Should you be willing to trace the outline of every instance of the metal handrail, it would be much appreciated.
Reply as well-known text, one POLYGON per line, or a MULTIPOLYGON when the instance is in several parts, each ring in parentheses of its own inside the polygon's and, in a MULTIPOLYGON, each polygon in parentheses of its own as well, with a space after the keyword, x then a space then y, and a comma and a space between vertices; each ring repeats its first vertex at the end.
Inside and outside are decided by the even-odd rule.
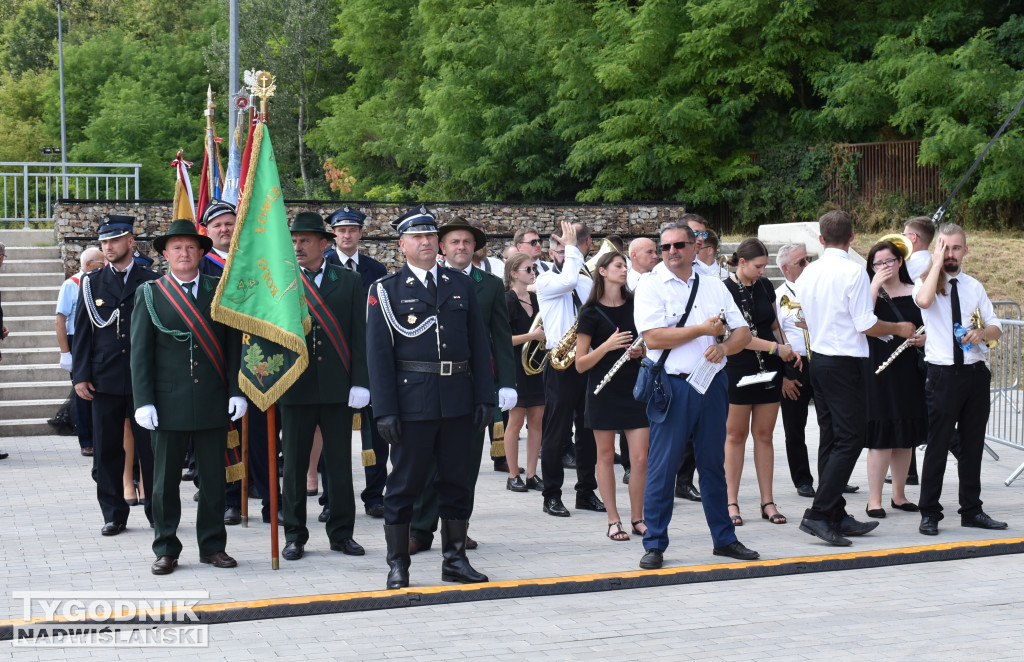
POLYGON ((93 197, 104 200, 140 198, 140 170, 142 165, 138 163, 68 163, 40 162, 0 162, 0 221, 23 220, 25 229, 29 229, 29 222, 52 221, 54 203, 60 198, 81 197, 81 183, 85 184, 85 197, 90 197, 90 182, 93 197), (84 169, 90 172, 73 172, 68 169, 84 169), (126 169, 133 172, 112 172, 118 169, 126 169), (74 187, 74 196, 70 195, 72 183, 74 187), (111 180, 114 184, 111 196, 111 180))

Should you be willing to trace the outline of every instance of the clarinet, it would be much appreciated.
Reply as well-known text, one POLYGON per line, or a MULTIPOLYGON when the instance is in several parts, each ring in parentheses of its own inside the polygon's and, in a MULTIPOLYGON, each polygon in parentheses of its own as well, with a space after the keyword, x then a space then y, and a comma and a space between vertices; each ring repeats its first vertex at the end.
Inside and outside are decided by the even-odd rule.
POLYGON ((596 395, 610 382, 613 377, 629 359, 629 355, 632 350, 638 347, 646 345, 641 334, 637 338, 616 362, 594 390, 593 394, 596 395))
MULTIPOLYGON (((904 351, 909 347, 909 339, 907 339, 885 360, 875 372, 877 376, 882 372, 904 351)), ((915 335, 918 335, 924 332, 926 326, 922 325, 915 331, 915 335)))

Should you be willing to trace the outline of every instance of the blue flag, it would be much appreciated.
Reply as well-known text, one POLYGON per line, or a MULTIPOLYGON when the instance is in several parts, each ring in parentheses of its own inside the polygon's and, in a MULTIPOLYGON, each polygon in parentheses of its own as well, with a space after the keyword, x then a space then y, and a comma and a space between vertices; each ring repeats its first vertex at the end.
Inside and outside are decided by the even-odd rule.
POLYGON ((239 137, 241 134, 242 128, 246 123, 240 114, 239 120, 236 124, 235 136, 232 136, 230 140, 228 164, 224 180, 224 189, 221 195, 222 200, 233 205, 237 205, 239 196, 239 185, 241 166, 241 152, 239 146, 239 137))

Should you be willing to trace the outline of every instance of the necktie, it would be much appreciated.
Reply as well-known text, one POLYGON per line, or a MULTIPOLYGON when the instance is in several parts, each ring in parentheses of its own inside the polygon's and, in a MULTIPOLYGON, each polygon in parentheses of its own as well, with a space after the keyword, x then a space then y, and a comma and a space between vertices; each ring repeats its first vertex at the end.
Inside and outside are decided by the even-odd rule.
POLYGON ((193 290, 192 285, 194 284, 191 282, 180 283, 180 286, 187 297, 194 300, 193 290))
POLYGON ((314 271, 303 268, 303 271, 312 286, 317 287, 316 278, 321 272, 321 270, 314 271))
POLYGON ((346 266, 349 270, 354 271, 356 271, 356 265, 353 259, 349 258, 347 261, 346 266))
POLYGON ((432 272, 428 271, 425 278, 425 284, 426 288, 432 296, 436 297, 437 293, 437 289, 436 284, 433 277, 432 272))
MULTIPOLYGON (((951 296, 952 320, 954 324, 962 324, 962 321, 957 278, 950 279, 951 287, 951 296)), ((964 354, 959 342, 954 335, 954 343, 953 350, 955 367, 964 365, 964 354)))

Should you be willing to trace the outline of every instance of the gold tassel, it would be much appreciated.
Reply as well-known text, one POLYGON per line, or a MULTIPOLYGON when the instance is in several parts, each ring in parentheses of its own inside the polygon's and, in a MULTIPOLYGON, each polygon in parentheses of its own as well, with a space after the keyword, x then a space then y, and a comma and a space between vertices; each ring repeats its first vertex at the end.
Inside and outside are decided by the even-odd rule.
POLYGON ((496 439, 491 443, 490 455, 492 459, 504 458, 505 454, 505 448, 503 439, 496 439))
MULTIPOLYGON (((354 412, 352 420, 352 430, 361 430, 362 425, 361 424, 361 412, 354 412)), ((366 466, 373 466, 371 465, 363 465, 366 466)))
POLYGON ((362 464, 363 467, 375 466, 377 462, 375 452, 372 448, 361 452, 362 464))
POLYGON ((233 429, 229 430, 227 440, 227 448, 232 449, 240 446, 240 437, 238 429, 233 429))
POLYGON ((492 438, 496 440, 503 440, 505 432, 505 427, 503 421, 499 420, 493 424, 493 431, 492 438))
POLYGON ((244 464, 238 463, 226 467, 226 483, 234 482, 242 479, 245 474, 244 464))

